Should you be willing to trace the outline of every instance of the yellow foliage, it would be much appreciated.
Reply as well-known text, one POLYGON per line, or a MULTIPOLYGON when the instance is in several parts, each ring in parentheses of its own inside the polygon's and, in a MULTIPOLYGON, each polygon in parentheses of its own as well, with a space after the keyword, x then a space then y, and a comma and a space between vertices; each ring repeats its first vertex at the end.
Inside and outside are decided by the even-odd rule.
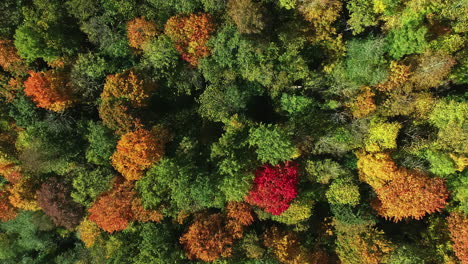
POLYGON ((36 191, 32 189, 35 187, 33 182, 29 181, 25 178, 21 178, 17 183, 13 185, 8 187, 7 189, 10 193, 9 199, 11 204, 15 207, 21 209, 25 210, 36 211, 41 210, 37 202, 37 198, 36 191))
POLYGON ((98 226, 93 222, 87 219, 84 219, 80 224, 77 229, 80 238, 83 242, 87 248, 88 248, 92 247, 97 240, 101 237, 101 232, 98 226))
POLYGON ((357 164, 359 171, 359 177, 361 181, 365 182, 373 187, 374 189, 379 188, 396 177, 397 167, 395 163, 388 153, 368 153, 361 151, 356 153, 358 160, 357 164))

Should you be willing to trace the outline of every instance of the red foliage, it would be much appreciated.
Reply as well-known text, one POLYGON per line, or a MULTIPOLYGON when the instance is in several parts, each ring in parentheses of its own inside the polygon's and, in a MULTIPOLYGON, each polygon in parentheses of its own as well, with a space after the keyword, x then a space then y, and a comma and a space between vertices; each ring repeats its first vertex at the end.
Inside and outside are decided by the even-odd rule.
POLYGON ((164 32, 175 42, 177 51, 181 54, 182 58, 194 66, 198 65, 198 60, 201 58, 209 55, 210 51, 206 45, 209 39, 210 35, 214 30, 214 26, 211 20, 211 16, 207 14, 192 14, 188 17, 178 15, 170 18, 166 23, 164 32))
POLYGON ((453 249, 456 255, 460 260, 462 264, 468 264, 468 217, 467 217, 460 213, 452 213, 448 219, 448 224, 451 238, 453 243, 453 249))
POLYGON ((116 182, 113 189, 101 195, 89 210, 89 220, 93 221, 102 229, 110 233, 125 229, 131 221, 153 221, 157 222, 162 219, 162 215, 156 212, 144 210, 141 205, 141 200, 136 195, 131 182, 124 182, 122 183, 116 182))
POLYGON ((24 92, 26 95, 31 97, 38 107, 44 108, 53 111, 59 112, 70 106, 72 102, 70 89, 64 75, 55 71, 37 72, 29 72, 30 76, 24 83, 24 92))
POLYGON ((258 206, 275 215, 279 215, 289 208, 289 204, 297 195, 298 173, 298 168, 297 164, 288 161, 283 168, 280 165, 272 166, 268 164, 258 169, 255 173, 254 187, 253 188, 245 199, 249 203, 258 206))
POLYGON ((11 220, 15 218, 17 214, 17 209, 12 205, 11 204, 9 200, 9 193, 6 191, 1 190, 0 193, 0 221, 4 222, 7 221, 11 220))

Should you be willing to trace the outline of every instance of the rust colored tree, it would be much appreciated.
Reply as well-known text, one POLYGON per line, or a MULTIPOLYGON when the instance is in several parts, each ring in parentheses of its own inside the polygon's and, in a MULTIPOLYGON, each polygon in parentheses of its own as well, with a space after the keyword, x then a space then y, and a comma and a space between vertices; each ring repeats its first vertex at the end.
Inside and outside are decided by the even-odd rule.
POLYGON ((45 72, 29 72, 30 75, 24 83, 24 92, 26 95, 31 97, 38 107, 44 108, 53 111, 58 112, 62 111, 71 105, 73 102, 69 85, 66 76, 62 73, 50 70, 45 72))
POLYGON ((65 183, 61 182, 56 178, 52 177, 42 184, 40 188, 37 192, 37 197, 38 203, 46 215, 48 215, 57 226, 62 226, 70 230, 71 230, 79 224, 84 214, 84 208, 79 204, 73 201, 70 196, 71 190, 65 183))
POLYGON ((272 166, 268 164, 261 167, 256 170, 255 175, 254 186, 245 199, 249 203, 262 208, 266 211, 271 213, 274 215, 279 215, 289 208, 290 203, 297 195, 298 171, 297 163, 288 162, 283 166, 280 165, 272 166))
POLYGON ((468 264, 468 217, 460 213, 455 212, 451 214, 448 218, 448 223, 450 234, 453 244, 453 249, 456 255, 462 264, 468 264))
POLYGON ((229 233, 234 237, 232 238, 238 239, 242 238, 245 228, 250 225, 254 222, 253 214, 250 206, 245 203, 232 201, 227 203, 226 208, 226 215, 227 219, 226 228, 229 233))
POLYGON ((181 54, 182 58, 193 66, 197 65, 199 59, 209 55, 210 51, 209 47, 206 45, 209 39, 211 34, 214 30, 214 26, 210 15, 202 13, 198 14, 192 14, 189 16, 181 16, 179 15, 171 17, 166 23, 164 31, 166 35, 170 37, 175 44, 177 51, 181 54))
POLYGON ((158 213, 147 211, 142 208, 141 202, 133 188, 133 183, 125 181, 123 183, 116 181, 113 189, 101 195, 92 206, 89 210, 89 219, 98 225, 102 229, 110 233, 116 231, 120 231, 126 228, 131 221, 152 221, 159 222, 163 217, 158 213))
POLYGON ((0 221, 3 222, 11 220, 15 218, 17 214, 17 209, 11 205, 10 201, 9 200, 9 194, 8 192, 4 190, 0 190, 0 221))
POLYGON ((187 232, 179 239, 185 249, 190 259, 198 259, 209 262, 219 259, 221 257, 229 257, 232 253, 232 246, 235 239, 224 229, 224 217, 218 213, 219 214, 203 215, 199 216, 189 228, 187 232))
POLYGON ((24 71, 26 70, 26 66, 24 62, 18 54, 13 42, 14 41, 8 40, 0 39, 0 67, 7 71, 15 73, 19 73, 24 71))
POLYGON ((399 169, 397 177, 387 184, 375 190, 379 199, 372 204, 379 214, 386 218, 397 222, 405 218, 409 218, 420 219, 426 215, 439 211, 444 208, 447 203, 448 193, 444 180, 439 178, 431 178, 426 175, 416 171, 411 171, 404 169, 399 169))
POLYGON ((155 23, 147 20, 143 17, 139 17, 141 18, 136 18, 132 20, 127 23, 127 36, 130 46, 137 49, 142 49, 143 45, 155 37, 158 33, 157 27, 156 27, 155 23))
POLYGON ((128 180, 137 180, 141 178, 145 169, 149 168, 152 164, 160 160, 164 153, 164 147, 167 137, 164 131, 160 130, 159 133, 151 132, 142 128, 137 130, 123 135, 118 142, 116 151, 111 158, 114 168, 118 171, 128 180))

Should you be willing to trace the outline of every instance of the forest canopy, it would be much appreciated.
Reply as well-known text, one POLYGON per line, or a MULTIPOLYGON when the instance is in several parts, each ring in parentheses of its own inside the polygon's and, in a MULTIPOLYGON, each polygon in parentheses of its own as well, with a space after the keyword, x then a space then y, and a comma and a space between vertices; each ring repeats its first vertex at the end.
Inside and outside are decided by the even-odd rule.
POLYGON ((1 0, 0 13, 0 263, 118 264, 186 264, 190 263, 257 264, 468 264, 468 19, 468 0, 1 0))

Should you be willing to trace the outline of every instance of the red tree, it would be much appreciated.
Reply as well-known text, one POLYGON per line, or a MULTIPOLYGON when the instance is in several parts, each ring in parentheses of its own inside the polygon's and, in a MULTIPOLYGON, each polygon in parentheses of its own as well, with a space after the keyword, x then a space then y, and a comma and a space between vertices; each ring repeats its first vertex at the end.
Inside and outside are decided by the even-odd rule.
POLYGON ((258 206, 275 215, 279 215, 289 208, 289 204, 297 195, 298 173, 298 169, 297 164, 288 161, 282 168, 280 165, 272 166, 268 164, 258 169, 255 173, 254 187, 253 188, 245 199, 249 203, 258 206))

